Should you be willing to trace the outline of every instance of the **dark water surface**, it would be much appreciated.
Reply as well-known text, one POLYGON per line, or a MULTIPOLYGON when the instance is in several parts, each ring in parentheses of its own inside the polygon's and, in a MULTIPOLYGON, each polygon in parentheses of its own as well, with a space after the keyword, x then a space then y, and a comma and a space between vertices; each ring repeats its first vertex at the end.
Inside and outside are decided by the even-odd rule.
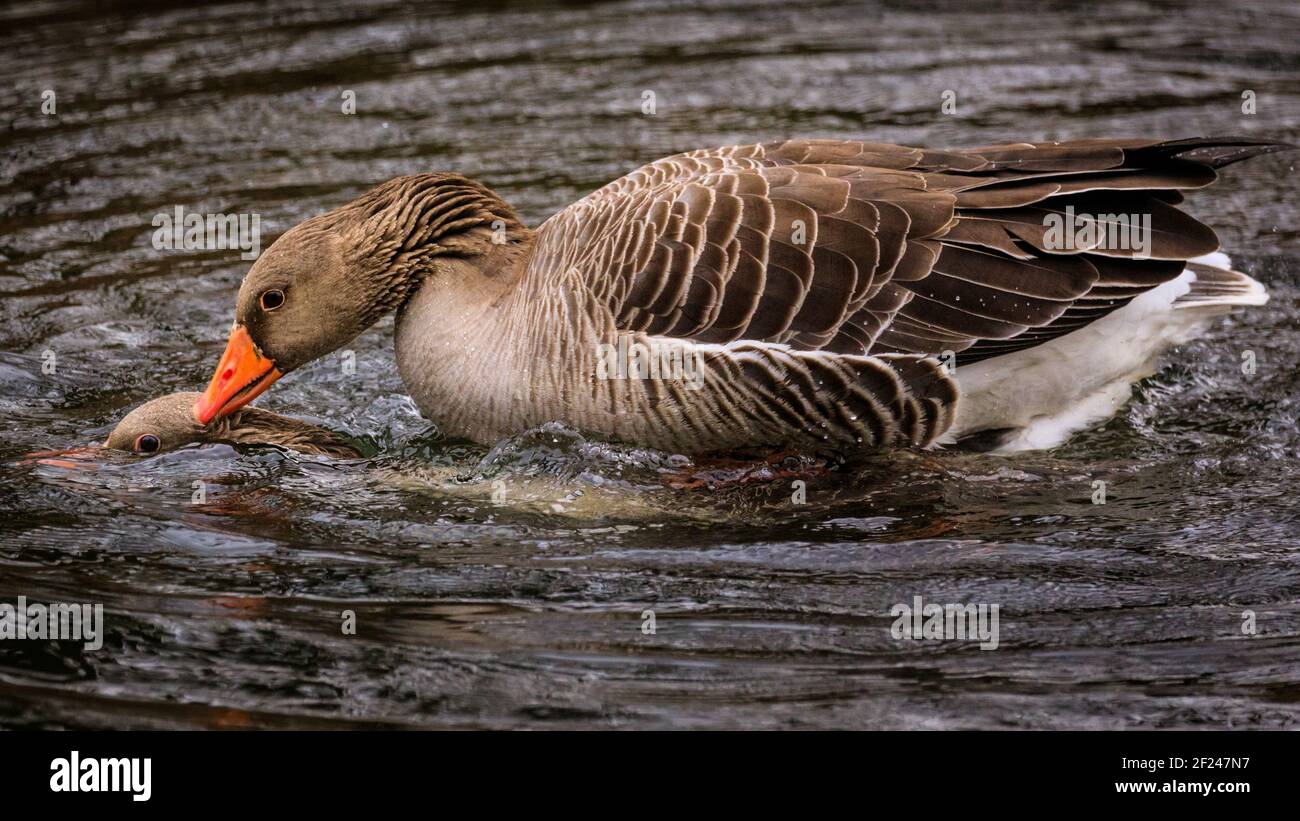
POLYGON ((362 437, 377 455, 365 462, 337 462, 268 450, 190 449, 147 460, 111 458, 92 471, 22 463, 24 453, 100 441, 127 409, 158 394, 202 387, 221 352, 245 262, 236 251, 164 252, 151 247, 152 217, 173 210, 260 214, 264 240, 397 174, 449 168, 485 180, 534 222, 638 164, 684 149, 793 136, 851 137, 935 146, 1081 137, 1237 133, 1300 140, 1300 7, 1286 1, 1186 6, 1136 2, 1079 11, 1032 2, 964 12, 926 4, 735 2, 405 6, 353 2, 196 5, 18 2, 0 9, 0 428, 0 599, 103 603, 108 629, 102 650, 72 642, 0 640, 0 727, 822 727, 949 728, 1292 727, 1300 720, 1300 231, 1294 155, 1270 156, 1228 169, 1219 185, 1191 197, 1190 209, 1216 227, 1238 267, 1266 282, 1274 298, 1175 352, 1116 420, 1056 451, 1012 457, 902 453, 808 480, 806 505, 794 505, 788 476, 693 492, 668 486, 681 458, 587 441, 566 429, 538 430, 488 448, 445 441, 405 397, 393 360, 390 320, 356 342, 356 374, 345 374, 337 355, 280 382, 260 404, 362 437), (914 598, 1000 605, 1000 648, 892 640, 889 607, 914 598), (41 115, 44 89, 56 91, 57 114, 41 115), (957 115, 939 111, 944 90, 956 91, 957 115), (341 632, 343 610, 356 612, 357 635, 341 632), (1109 483, 1106 505, 1090 500, 1097 479, 1109 483), (356 91, 356 115, 341 113, 343 91, 356 91), (656 115, 642 115, 643 91, 655 92, 656 115), (1255 92, 1257 114, 1241 113, 1244 90, 1255 92), (643 610, 655 611, 656 633, 642 633, 643 610), (1259 363, 1253 377, 1240 369, 1247 350, 1259 363))

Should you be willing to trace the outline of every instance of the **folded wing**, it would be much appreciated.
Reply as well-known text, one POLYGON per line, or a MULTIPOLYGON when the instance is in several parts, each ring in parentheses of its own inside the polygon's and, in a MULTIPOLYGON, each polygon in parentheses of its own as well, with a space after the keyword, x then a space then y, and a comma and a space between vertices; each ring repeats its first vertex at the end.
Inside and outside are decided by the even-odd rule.
POLYGON ((1088 324, 1183 271, 1187 260, 1218 249, 1215 232, 1177 208, 1185 191, 1206 187, 1216 179, 1215 168, 1285 146, 1236 137, 1180 140, 1092 140, 935 151, 855 141, 799 140, 689 152, 652 163, 594 192, 546 221, 539 230, 529 275, 574 274, 610 312, 618 330, 728 346, 781 345, 793 350, 856 357, 957 355, 965 363, 1031 347, 1088 324))

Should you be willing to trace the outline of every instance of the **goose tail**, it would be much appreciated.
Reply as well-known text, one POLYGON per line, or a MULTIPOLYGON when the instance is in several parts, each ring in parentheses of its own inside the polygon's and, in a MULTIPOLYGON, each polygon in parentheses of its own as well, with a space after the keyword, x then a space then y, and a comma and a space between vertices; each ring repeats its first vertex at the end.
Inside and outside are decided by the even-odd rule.
POLYGON ((1193 310, 1198 312, 1223 313, 1237 307, 1264 305, 1270 297, 1262 284, 1248 275, 1231 269, 1231 262, 1226 254, 1218 252, 1188 262, 1186 269, 1196 277, 1190 284, 1189 290, 1175 301, 1172 307, 1176 310, 1193 310))

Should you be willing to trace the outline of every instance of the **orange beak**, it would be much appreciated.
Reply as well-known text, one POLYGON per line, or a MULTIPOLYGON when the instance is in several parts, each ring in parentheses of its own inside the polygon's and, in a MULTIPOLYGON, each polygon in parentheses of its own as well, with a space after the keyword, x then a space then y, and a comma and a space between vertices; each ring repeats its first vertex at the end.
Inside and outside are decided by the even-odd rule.
POLYGON ((273 361, 262 355, 243 326, 235 325, 230 335, 227 347, 206 390, 194 407, 194 415, 200 424, 206 425, 214 418, 227 416, 250 402, 262 393, 282 375, 273 361))
POLYGON ((68 449, 28 453, 20 464, 37 464, 46 465, 68 469, 91 469, 101 450, 98 446, 83 446, 68 449), (67 459, 50 457, 68 457, 67 459))

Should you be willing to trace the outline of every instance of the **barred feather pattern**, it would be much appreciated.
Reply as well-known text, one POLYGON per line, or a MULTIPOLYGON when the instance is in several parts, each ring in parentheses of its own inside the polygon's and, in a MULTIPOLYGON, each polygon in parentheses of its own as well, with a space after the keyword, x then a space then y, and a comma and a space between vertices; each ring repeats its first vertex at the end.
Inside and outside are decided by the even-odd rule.
POLYGON ((1089 324, 1184 271, 1186 261, 1218 249, 1215 232, 1176 207, 1185 192, 1211 185, 1220 166, 1285 146, 1235 137, 1176 141, 1090 140, 1041 144, 1022 143, 940 151, 855 141, 798 140, 688 152, 654 162, 594 192, 546 221, 536 232, 519 288, 506 299, 534 330, 534 356, 563 361, 575 378, 550 388, 559 412, 581 425, 631 441, 694 452, 747 444, 928 445, 952 424, 959 390, 935 357, 945 353, 970 363, 1038 345, 1089 324), (592 343, 614 344, 621 335, 649 345, 679 346, 707 362, 705 388, 690 392, 664 381, 613 383, 593 379, 592 343), (1054 248, 1044 233, 1047 214, 1150 215, 1151 240, 1145 254, 1113 247, 1054 248))

